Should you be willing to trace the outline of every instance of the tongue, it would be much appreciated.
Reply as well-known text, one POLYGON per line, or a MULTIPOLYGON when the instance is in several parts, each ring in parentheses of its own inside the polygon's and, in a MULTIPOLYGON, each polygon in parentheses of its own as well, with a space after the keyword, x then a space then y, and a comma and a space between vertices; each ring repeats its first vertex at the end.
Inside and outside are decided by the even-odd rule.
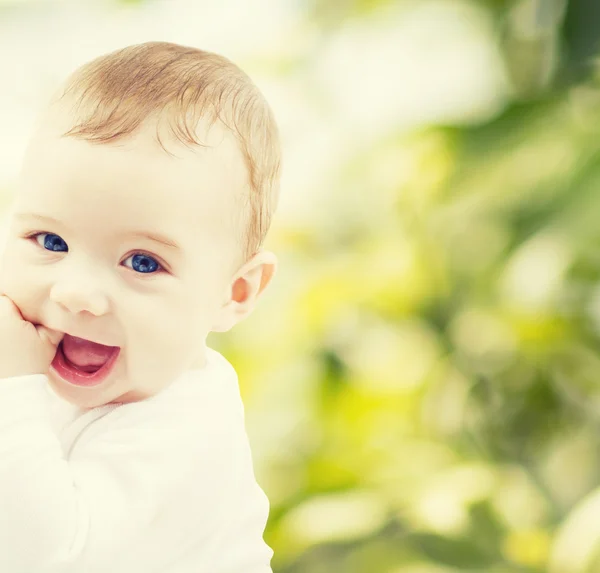
POLYGON ((98 369, 108 361, 117 347, 107 346, 65 334, 62 343, 63 353, 67 360, 75 366, 88 372, 92 372, 98 369))

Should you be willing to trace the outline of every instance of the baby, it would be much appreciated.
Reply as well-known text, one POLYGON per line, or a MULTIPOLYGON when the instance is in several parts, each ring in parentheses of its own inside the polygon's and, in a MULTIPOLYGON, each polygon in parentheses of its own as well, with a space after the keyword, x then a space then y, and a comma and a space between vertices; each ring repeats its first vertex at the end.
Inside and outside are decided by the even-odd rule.
POLYGON ((280 151, 277 129, 270 108, 251 80, 224 56, 168 43, 148 43, 123 49, 92 61, 75 72, 42 114, 26 152, 1 264, 0 305, 0 571, 8 573, 270 573, 271 548, 262 540, 270 504, 255 479, 236 373, 221 355, 206 346, 208 332, 226 331, 248 316, 273 276, 277 263, 275 255, 261 248, 279 193, 280 151))

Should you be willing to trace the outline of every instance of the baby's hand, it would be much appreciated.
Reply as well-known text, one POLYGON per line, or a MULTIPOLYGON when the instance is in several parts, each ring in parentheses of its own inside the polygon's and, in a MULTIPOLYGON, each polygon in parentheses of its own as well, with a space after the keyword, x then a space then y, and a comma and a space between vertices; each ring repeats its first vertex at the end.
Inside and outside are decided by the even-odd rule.
POLYGON ((54 357, 58 345, 62 337, 60 333, 33 324, 23 318, 19 309, 8 296, 0 293, 0 378, 5 378, 33 374, 46 374, 54 357))

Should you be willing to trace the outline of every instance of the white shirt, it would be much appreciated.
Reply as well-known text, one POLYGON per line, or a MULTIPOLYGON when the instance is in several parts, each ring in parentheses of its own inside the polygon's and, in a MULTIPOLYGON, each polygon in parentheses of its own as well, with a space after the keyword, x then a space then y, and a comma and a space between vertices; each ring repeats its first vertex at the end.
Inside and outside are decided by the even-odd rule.
POLYGON ((244 410, 234 369, 220 354, 209 348, 207 367, 188 372, 154 397, 136 403, 80 409, 59 398, 51 389, 44 374, 0 379, 0 572, 9 573, 271 573, 272 551, 262 538, 269 511, 269 501, 256 481, 244 419, 244 410))

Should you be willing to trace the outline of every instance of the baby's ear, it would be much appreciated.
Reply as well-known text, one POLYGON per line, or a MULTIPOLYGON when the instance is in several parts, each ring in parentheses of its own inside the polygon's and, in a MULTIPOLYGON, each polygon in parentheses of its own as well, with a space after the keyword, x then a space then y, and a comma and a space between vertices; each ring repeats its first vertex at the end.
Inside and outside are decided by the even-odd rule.
POLYGON ((261 250, 241 267, 233 277, 227 299, 218 313, 217 320, 211 330, 215 332, 226 332, 249 315, 253 311, 260 296, 271 281, 277 268, 277 258, 273 252, 261 250))

